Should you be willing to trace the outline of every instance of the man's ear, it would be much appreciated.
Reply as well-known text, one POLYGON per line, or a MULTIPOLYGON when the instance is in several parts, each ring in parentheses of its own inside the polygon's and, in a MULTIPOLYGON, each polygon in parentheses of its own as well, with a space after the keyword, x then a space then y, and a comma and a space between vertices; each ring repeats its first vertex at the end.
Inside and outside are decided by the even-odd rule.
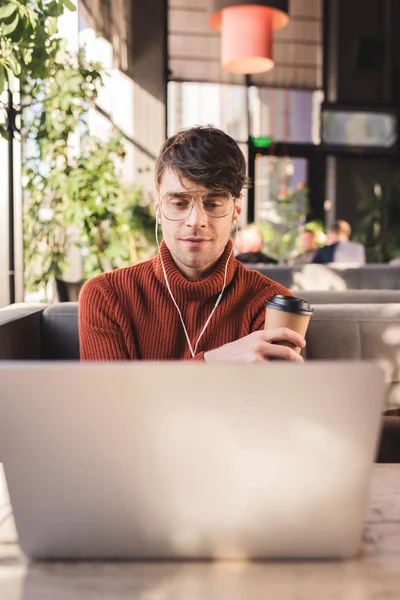
POLYGON ((242 199, 243 197, 241 193, 235 200, 235 205, 234 220, 237 219, 237 221, 242 211, 242 199))
POLYGON ((161 225, 160 212, 160 203, 157 201, 155 205, 156 219, 159 225, 160 223, 161 225))

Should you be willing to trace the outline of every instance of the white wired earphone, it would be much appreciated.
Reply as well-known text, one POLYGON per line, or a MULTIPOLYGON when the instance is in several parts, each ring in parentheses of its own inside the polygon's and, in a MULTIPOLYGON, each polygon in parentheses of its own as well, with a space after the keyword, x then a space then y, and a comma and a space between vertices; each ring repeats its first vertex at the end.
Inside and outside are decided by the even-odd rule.
MULTIPOLYGON (((192 358, 195 357, 197 348, 201 338, 203 335, 212 317, 222 298, 226 285, 227 272, 229 261, 233 253, 234 245, 233 243, 232 248, 227 260, 224 272, 224 278, 223 287, 211 312, 195 344, 194 349, 193 347, 188 334, 181 311, 175 299, 170 287, 160 250, 160 247, 158 237, 158 224, 161 224, 158 210, 157 212, 156 219, 155 234, 157 246, 159 251, 160 261, 168 291, 176 308, 180 318, 191 354, 192 358)), ((236 219, 235 240, 238 230, 238 216, 236 212, 236 219)))

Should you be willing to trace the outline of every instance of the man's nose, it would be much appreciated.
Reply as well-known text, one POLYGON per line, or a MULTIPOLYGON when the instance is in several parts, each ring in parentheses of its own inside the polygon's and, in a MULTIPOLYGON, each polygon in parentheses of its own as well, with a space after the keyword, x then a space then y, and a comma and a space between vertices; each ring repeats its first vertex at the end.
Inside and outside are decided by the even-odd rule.
POLYGON ((191 213, 186 220, 187 225, 195 228, 197 227, 201 227, 205 225, 207 220, 207 216, 204 210, 201 199, 195 199, 191 213))

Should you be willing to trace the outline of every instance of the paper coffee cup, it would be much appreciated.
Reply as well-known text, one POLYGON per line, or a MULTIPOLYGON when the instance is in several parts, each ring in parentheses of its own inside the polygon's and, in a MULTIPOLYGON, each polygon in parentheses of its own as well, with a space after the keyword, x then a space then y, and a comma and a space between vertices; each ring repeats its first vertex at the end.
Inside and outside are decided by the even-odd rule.
MULTIPOLYGON (((281 327, 285 327, 294 331, 305 337, 309 322, 313 312, 310 304, 299 298, 290 296, 278 295, 273 295, 270 300, 265 302, 266 309, 265 324, 265 330, 269 330, 281 327)), ((301 348, 283 340, 281 341, 273 342, 293 348, 297 353, 301 353, 301 348)))

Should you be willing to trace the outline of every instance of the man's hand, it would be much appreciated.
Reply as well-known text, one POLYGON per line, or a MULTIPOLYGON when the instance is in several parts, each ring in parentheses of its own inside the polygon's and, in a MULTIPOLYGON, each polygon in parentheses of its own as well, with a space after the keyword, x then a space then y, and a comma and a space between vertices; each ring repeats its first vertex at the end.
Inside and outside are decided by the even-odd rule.
POLYGON ((305 345, 305 341, 303 337, 294 331, 287 328, 276 328, 276 329, 257 331, 250 334, 236 341, 232 342, 213 350, 209 351, 204 354, 204 361, 210 363, 247 363, 262 362, 271 359, 279 359, 290 360, 298 362, 303 362, 303 358, 294 350, 291 347, 282 345, 278 342, 288 342, 295 347, 303 348, 305 345))

